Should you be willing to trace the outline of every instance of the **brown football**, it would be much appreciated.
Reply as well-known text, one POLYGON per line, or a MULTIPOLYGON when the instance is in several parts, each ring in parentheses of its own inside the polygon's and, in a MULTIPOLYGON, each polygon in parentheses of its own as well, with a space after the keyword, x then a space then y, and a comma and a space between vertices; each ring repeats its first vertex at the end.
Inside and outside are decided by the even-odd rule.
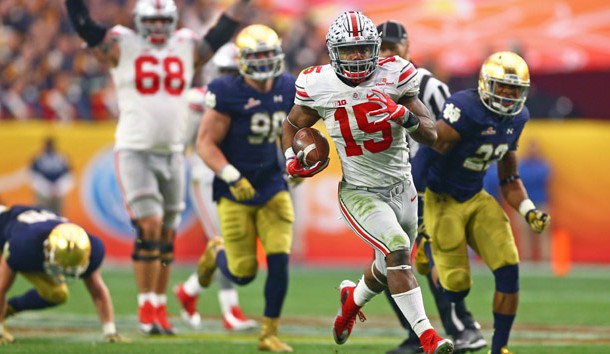
POLYGON ((297 155, 300 150, 304 152, 303 162, 309 167, 320 161, 324 162, 328 159, 329 153, 329 144, 323 133, 314 128, 302 128, 295 134, 292 145, 293 150, 297 155))

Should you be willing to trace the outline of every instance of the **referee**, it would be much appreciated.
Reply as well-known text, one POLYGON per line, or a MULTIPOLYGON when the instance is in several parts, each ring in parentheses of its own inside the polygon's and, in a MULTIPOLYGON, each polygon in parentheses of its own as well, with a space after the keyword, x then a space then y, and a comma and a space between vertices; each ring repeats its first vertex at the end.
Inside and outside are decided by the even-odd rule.
MULTIPOLYGON (((460 303, 452 303, 445 299, 440 290, 435 284, 432 277, 433 271, 428 271, 426 277, 435 300, 441 320, 446 332, 454 338, 455 353, 460 353, 477 350, 486 346, 486 342, 480 330, 480 325, 474 320, 463 299, 460 303)), ((408 34, 403 25, 395 21, 387 21, 376 26, 382 40, 380 51, 380 57, 390 57, 396 55, 410 61, 408 34)), ((450 94, 448 86, 443 82, 434 77, 431 72, 423 68, 417 68, 420 78, 419 98, 427 107, 435 118, 439 115, 445 101, 450 94)), ((423 353, 417 336, 400 310, 396 305, 387 288, 386 295, 400 321, 401 325, 409 332, 407 338, 397 347, 390 350, 385 354, 404 354, 423 353)), ((409 154, 411 159, 416 155, 419 145, 407 135, 409 146, 409 154)))

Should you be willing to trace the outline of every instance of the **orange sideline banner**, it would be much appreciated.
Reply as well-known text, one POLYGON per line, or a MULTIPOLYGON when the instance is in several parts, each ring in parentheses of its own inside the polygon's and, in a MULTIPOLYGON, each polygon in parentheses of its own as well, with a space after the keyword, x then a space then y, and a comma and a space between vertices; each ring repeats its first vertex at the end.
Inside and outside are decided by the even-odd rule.
MULTIPOLYGON (((112 149, 115 123, 88 123, 84 122, 61 124, 34 122, 1 122, 0 129, 0 199, 8 205, 22 203, 29 204, 34 202, 34 195, 29 186, 28 169, 31 159, 42 150, 43 140, 48 136, 55 137, 58 151, 65 154, 70 160, 75 177, 75 188, 66 196, 64 211, 66 217, 82 226, 89 232, 102 238, 106 246, 107 258, 114 261, 129 261, 132 250, 135 234, 124 206, 114 171, 114 158, 112 149)), ((205 245, 204 235, 189 204, 183 216, 176 243, 175 256, 177 260, 195 261, 202 253, 205 245)))
MULTIPOLYGON (((104 239, 110 260, 128 261, 132 250, 134 234, 125 211, 114 174, 112 150, 114 124, 87 123, 55 124, 36 122, 0 122, 0 198, 5 204, 32 203, 35 197, 29 186, 27 170, 32 157, 42 149, 43 138, 50 135, 56 137, 58 149, 69 157, 75 173, 76 186, 67 197, 65 216, 104 239)), ((610 158, 606 155, 610 148, 610 122, 581 120, 569 121, 537 120, 527 124, 520 144, 526 147, 528 139, 536 139, 552 165, 551 200, 552 228, 566 233, 571 241, 571 260, 580 263, 610 263, 610 253, 603 251, 610 248, 610 202, 610 158)), ((372 249, 351 232, 342 219, 337 203, 337 186, 341 176, 341 169, 334 147, 331 145, 331 162, 326 170, 301 184, 294 192, 296 217, 293 259, 301 263, 332 264, 363 264, 372 257, 372 249)), ((176 261, 195 261, 204 249, 204 235, 190 207, 185 212, 176 243, 176 261)))

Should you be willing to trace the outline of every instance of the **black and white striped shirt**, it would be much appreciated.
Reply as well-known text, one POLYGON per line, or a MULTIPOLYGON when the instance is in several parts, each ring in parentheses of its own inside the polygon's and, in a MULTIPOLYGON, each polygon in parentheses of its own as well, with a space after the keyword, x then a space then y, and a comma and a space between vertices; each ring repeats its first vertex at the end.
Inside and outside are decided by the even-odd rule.
MULTIPOLYGON (((419 98, 427 107, 434 118, 437 119, 440 113, 446 99, 451 95, 447 84, 434 77, 432 73, 426 69, 422 68, 417 68, 420 78, 419 98)), ((409 146, 409 154, 412 159, 414 157, 420 145, 412 139, 409 135, 407 135, 409 146)))

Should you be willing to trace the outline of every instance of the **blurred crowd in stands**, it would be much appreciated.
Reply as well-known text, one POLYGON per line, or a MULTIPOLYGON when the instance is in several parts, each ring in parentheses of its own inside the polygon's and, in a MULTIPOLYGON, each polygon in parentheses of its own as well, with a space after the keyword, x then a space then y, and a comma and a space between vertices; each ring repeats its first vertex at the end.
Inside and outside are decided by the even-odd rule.
MULTIPOLYGON (((44 120, 67 121, 79 119, 97 121, 115 119, 117 115, 117 105, 113 87, 107 69, 88 51, 82 49, 83 41, 77 36, 68 22, 64 1, 28 0, 1 0, 0 5, 0 86, 0 119, 26 120, 35 118, 44 120)), ((301 21, 290 26, 288 33, 283 33, 287 68, 296 72, 307 66, 327 61, 324 40, 320 35, 305 36, 304 33, 316 33, 314 26, 306 21, 301 21)), ((184 0, 176 1, 179 8, 181 25, 203 35, 218 16, 217 3, 212 0, 184 0)), ((109 27, 119 23, 132 27, 131 14, 134 0, 87 0, 93 18, 109 27)), ((271 19, 260 19, 270 24, 271 19)), ((256 16, 265 17, 262 12, 256 16)))
MULTIPOLYGON (((117 103, 108 71, 89 51, 83 49, 83 42, 72 30, 65 11, 64 1, 30 0, 1 0, 0 8, 0 120, 18 120, 37 119, 59 121, 83 120, 98 121, 117 119, 117 103)), ((328 59, 324 39, 325 28, 320 28, 306 18, 292 19, 288 21, 261 9, 256 15, 255 21, 268 24, 276 29, 283 38, 287 69, 295 73, 308 66, 327 63, 328 59)), ((180 10, 180 25, 194 30, 202 36, 216 19, 219 12, 218 0, 176 0, 177 5, 180 10)), ((93 19, 110 27, 119 23, 132 28, 131 13, 135 0, 87 0, 93 19)), ((568 98, 558 99, 557 95, 549 96, 533 87, 528 102, 533 117, 574 117, 580 114, 568 98)), ((469 78, 447 78, 452 91, 476 86, 476 72, 469 78)), ((201 84, 203 75, 199 74, 194 83, 201 84)))

